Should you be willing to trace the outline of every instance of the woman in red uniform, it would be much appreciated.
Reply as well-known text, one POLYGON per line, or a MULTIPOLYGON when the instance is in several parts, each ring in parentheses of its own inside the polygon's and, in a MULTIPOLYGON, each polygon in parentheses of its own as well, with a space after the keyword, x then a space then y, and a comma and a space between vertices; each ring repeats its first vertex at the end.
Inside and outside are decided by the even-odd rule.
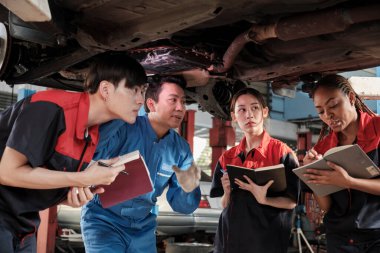
POLYGON ((232 99, 230 108, 232 120, 237 123, 244 133, 244 137, 238 145, 225 152, 220 158, 216 167, 211 188, 211 197, 217 197, 222 196, 222 205, 224 209, 220 217, 218 229, 215 239, 214 253, 227 252, 231 253, 250 252, 281 253, 287 252, 291 227, 291 213, 296 204, 297 186, 297 179, 292 171, 298 164, 296 157, 290 148, 285 144, 271 137, 264 129, 264 120, 268 116, 269 110, 262 95, 257 90, 250 88, 245 88, 236 93, 232 99), (275 165, 282 162, 285 166, 287 181, 287 190, 277 194, 266 194, 272 180, 263 186, 258 186, 246 177, 247 183, 237 180, 239 188, 231 190, 228 176, 225 172, 227 163, 254 169, 266 166, 275 165))
MULTIPOLYGON (((327 184, 340 186, 347 189, 322 197, 315 196, 321 208, 327 212, 324 218, 324 223, 326 227, 327 247, 329 253, 345 252, 350 253, 376 253, 380 252, 380 178, 360 179, 349 176, 345 170, 336 164, 329 163, 333 171, 323 172, 310 169, 306 175, 310 182, 318 184, 327 184)), ((311 94, 320 118, 324 123, 319 140, 313 149, 308 152, 304 159, 305 164, 309 163, 318 158, 331 148, 338 146, 357 143, 378 166, 379 164, 380 118, 367 108, 352 88, 347 79, 338 75, 328 75, 321 79, 317 84, 311 94)))

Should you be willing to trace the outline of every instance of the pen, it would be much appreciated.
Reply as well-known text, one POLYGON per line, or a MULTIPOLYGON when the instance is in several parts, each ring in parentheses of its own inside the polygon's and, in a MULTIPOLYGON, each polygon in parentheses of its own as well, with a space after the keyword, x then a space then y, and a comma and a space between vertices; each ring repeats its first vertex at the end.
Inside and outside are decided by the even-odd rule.
MULTIPOLYGON (((100 166, 107 167, 112 167, 112 166, 101 161, 98 161, 98 163, 100 166)), ((122 173, 126 175, 128 175, 128 172, 124 170, 119 173, 122 173)))
POLYGON ((225 174, 227 172, 225 170, 221 169, 219 170, 223 173, 221 174, 225 174))
POLYGON ((106 167, 110 167, 112 166, 101 161, 98 161, 98 164, 101 166, 106 167))

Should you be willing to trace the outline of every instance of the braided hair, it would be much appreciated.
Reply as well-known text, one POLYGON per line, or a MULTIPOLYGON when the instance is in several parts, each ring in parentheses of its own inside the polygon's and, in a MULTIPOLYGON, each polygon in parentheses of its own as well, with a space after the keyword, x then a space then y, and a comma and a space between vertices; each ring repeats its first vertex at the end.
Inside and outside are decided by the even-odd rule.
MULTIPOLYGON (((358 112, 365 112, 369 114, 371 116, 376 116, 376 114, 365 105, 362 100, 359 96, 353 89, 351 85, 348 80, 344 77, 339 75, 334 74, 330 74, 325 76, 319 80, 313 88, 310 94, 312 99, 313 98, 314 98, 315 91, 320 87, 324 87, 332 89, 337 89, 341 90, 344 94, 348 95, 351 91, 355 96, 355 107, 358 112)), ((327 124, 323 122, 322 128, 319 137, 318 142, 322 140, 324 136, 328 133, 328 126, 327 124)))

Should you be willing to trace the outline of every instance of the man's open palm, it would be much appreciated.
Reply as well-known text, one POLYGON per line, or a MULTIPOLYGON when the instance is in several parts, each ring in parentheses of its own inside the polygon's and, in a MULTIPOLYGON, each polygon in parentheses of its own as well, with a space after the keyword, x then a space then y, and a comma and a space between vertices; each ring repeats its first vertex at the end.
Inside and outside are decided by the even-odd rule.
POLYGON ((198 168, 194 162, 193 163, 187 170, 182 170, 176 166, 174 165, 173 164, 173 169, 176 174, 178 181, 182 188, 185 192, 192 192, 195 188, 199 186, 199 182, 201 177, 201 171, 199 167, 198 168))

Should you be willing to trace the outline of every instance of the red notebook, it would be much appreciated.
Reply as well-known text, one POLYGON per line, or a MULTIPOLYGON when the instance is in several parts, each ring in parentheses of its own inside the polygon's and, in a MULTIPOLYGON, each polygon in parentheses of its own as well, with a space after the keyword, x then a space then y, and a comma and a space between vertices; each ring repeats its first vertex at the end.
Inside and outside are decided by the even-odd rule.
POLYGON ((100 200, 103 207, 107 208, 138 196, 144 194, 151 192, 153 189, 153 185, 151 180, 149 171, 147 167, 143 158, 138 150, 119 157, 121 158, 112 166, 117 166, 124 163, 125 165, 125 170, 117 176, 114 182, 109 185, 101 186, 105 188, 105 192, 99 195, 100 200))

